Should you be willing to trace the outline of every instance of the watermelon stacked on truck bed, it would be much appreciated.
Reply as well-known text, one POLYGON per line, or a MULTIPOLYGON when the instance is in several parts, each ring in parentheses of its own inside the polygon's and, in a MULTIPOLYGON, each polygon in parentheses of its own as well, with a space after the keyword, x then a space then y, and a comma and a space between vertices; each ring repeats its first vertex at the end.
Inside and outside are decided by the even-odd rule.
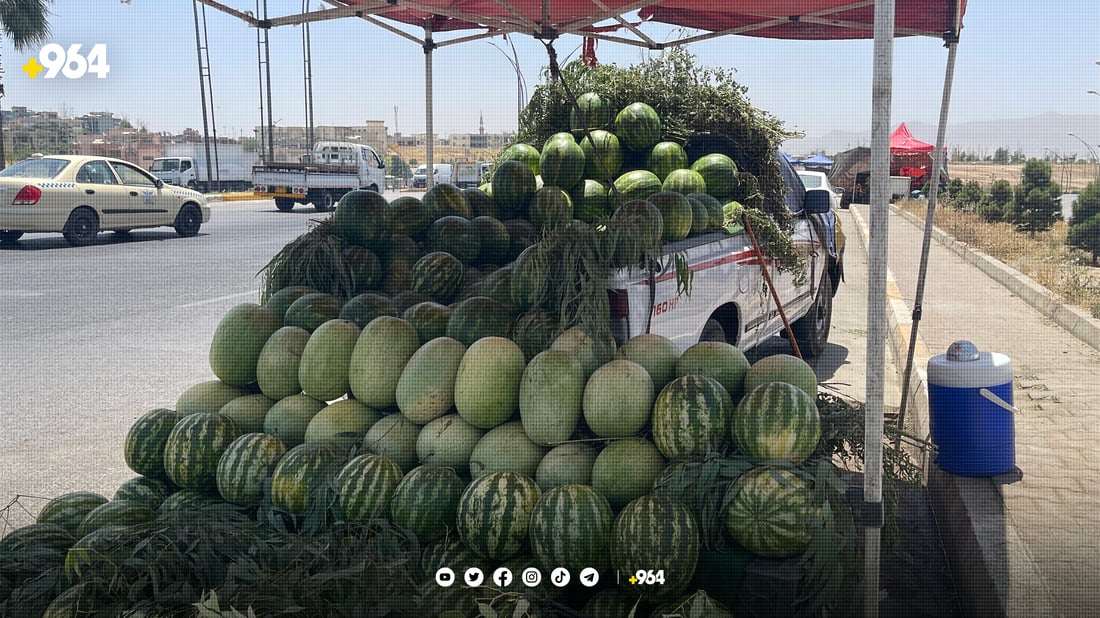
MULTIPOLYGON (((369 271, 350 286, 344 280, 322 289, 301 283, 325 277, 268 278, 262 304, 244 303, 227 312, 210 343, 211 380, 184 390, 179 411, 154 409, 134 423, 120 455, 142 479, 114 502, 87 492, 63 496, 43 508, 38 527, 0 539, 0 550, 18 543, 62 551, 115 522, 136 531, 192 505, 228 502, 263 525, 277 520, 292 530, 388 524, 410 532, 424 544, 424 563, 459 570, 468 565, 533 565, 544 572, 567 565, 575 582, 585 566, 600 570, 600 586, 570 588, 577 610, 601 589, 616 588, 645 604, 686 603, 702 594, 693 582, 702 544, 717 526, 726 543, 768 557, 798 555, 819 525, 813 488, 798 469, 816 449, 821 430, 813 393, 805 393, 805 363, 789 358, 752 373, 753 390, 744 393, 751 369, 743 354, 730 344, 705 343, 683 352, 661 336, 643 335, 618 348, 609 335, 558 322, 548 259, 540 242, 542 232, 560 226, 629 224, 646 245, 720 227, 711 206, 736 197, 737 171, 716 156, 690 163, 678 143, 662 140, 661 121, 651 107, 635 101, 614 115, 596 95, 584 95, 587 131, 558 133, 540 148, 520 144, 506 151, 491 181, 491 198, 442 187, 422 200, 406 196, 391 204, 355 191, 343 196, 321 240, 369 271), (655 488, 670 466, 693 466, 739 456, 748 473, 714 481, 722 517, 705 517, 691 500, 655 488), (721 187, 695 210, 681 190, 695 192, 721 187)), ((423 615, 463 606, 463 595, 441 596, 432 572, 413 575, 424 584, 423 615)), ((0 596, 34 584, 26 572, 0 588, 0 596)), ((96 569, 85 565, 68 584, 76 587, 96 569)), ((552 586, 527 591, 545 598, 552 586)))

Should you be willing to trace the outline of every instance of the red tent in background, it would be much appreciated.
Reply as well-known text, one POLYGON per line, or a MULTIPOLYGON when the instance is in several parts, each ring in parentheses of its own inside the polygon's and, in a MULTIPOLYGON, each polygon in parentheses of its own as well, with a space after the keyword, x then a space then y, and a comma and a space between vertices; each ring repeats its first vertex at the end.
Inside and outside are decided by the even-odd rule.
POLYGON ((903 121, 891 135, 889 142, 889 150, 893 153, 912 153, 931 152, 935 150, 935 146, 921 141, 914 138, 903 121))

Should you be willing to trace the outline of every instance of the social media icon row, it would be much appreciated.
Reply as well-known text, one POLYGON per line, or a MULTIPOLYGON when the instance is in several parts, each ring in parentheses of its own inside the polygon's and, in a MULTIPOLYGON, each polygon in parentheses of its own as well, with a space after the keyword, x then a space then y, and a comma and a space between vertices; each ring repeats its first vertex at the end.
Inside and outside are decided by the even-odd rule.
MULTIPOLYGON (((475 566, 465 570, 463 574, 463 580, 468 587, 479 587, 485 583, 485 575, 483 571, 475 566)), ((523 570, 520 577, 523 584, 528 587, 535 587, 540 585, 542 581, 542 574, 540 570, 532 566, 523 570)), ((436 571, 435 577, 437 585, 448 588, 456 582, 456 575, 453 569, 446 567, 442 567, 436 571)), ((557 567, 550 573, 550 582, 557 587, 565 587, 571 582, 571 574, 567 568, 557 567)), ((512 585, 513 575, 509 569, 501 567, 493 571, 491 581, 500 588, 512 585)), ((587 567, 581 570, 579 580, 584 587, 593 587, 599 582, 599 573, 595 568, 587 567)))

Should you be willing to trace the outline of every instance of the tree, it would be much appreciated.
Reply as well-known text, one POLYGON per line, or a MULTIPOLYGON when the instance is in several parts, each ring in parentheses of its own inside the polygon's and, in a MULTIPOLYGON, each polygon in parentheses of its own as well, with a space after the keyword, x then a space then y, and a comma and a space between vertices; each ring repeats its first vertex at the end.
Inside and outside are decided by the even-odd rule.
POLYGON ((412 177, 412 172, 408 164, 397 154, 391 154, 389 158, 388 169, 388 173, 396 178, 403 178, 407 180, 412 177))
POLYGON ((998 207, 1002 208, 1013 200, 1013 190, 1008 180, 1000 179, 993 182, 990 188, 990 198, 998 207))
POLYGON ((956 207, 973 209, 979 204, 987 200, 989 196, 977 181, 972 180, 965 183, 961 189, 953 195, 953 202, 956 207))
POLYGON ((1037 232, 1049 230, 1060 217, 1060 200, 1051 194, 1050 189, 1034 188, 1022 200, 1017 199, 1014 215, 1015 222, 1019 231, 1026 231, 1031 235, 1037 232))
POLYGON ((1100 251, 1100 179, 1091 183, 1080 192, 1073 208, 1073 213, 1069 223, 1066 241, 1067 246, 1078 248, 1090 253, 1092 257, 1092 263, 1096 265, 1100 251))
MULTIPOLYGON (((47 6, 53 0, 0 0, 0 32, 9 39, 17 50, 22 51, 28 47, 48 40, 50 32, 47 6)), ((2 114, 0 114, 0 169, 6 167, 2 121, 2 114)), ((3 85, 0 81, 0 101, 4 94, 3 85)))
POLYGON ((1091 183, 1081 190, 1073 207, 1073 212, 1069 224, 1071 226, 1082 224, 1100 214, 1100 180, 1096 180, 1091 183))

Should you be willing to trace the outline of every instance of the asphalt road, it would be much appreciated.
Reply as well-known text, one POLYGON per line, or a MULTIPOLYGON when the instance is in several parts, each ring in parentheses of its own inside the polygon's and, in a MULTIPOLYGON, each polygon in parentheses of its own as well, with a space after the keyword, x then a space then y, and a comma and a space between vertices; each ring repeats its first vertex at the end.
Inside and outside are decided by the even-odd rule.
MULTIPOLYGON (((130 425, 147 410, 171 406, 188 386, 214 378, 208 364, 208 345, 221 317, 238 302, 258 302, 259 271, 284 244, 302 233, 322 214, 303 206, 282 214, 270 200, 216 203, 212 219, 195 238, 180 238, 169 228, 135 231, 124 241, 104 232, 93 247, 69 248, 60 234, 27 234, 15 248, 0 250, 0 449, 0 508, 17 496, 24 496, 6 514, 9 523, 26 523, 48 498, 79 489, 111 496, 120 483, 135 475, 124 465, 123 442, 130 425)), ((847 283, 842 285, 834 303, 834 325, 828 352, 814 362, 820 381, 856 399, 863 398, 866 303, 865 271, 860 251, 850 250, 847 283)), ((764 346, 770 353, 791 352, 785 341, 777 339, 764 346)), ((4 514, 0 514, 0 535, 5 531, 4 514)))

